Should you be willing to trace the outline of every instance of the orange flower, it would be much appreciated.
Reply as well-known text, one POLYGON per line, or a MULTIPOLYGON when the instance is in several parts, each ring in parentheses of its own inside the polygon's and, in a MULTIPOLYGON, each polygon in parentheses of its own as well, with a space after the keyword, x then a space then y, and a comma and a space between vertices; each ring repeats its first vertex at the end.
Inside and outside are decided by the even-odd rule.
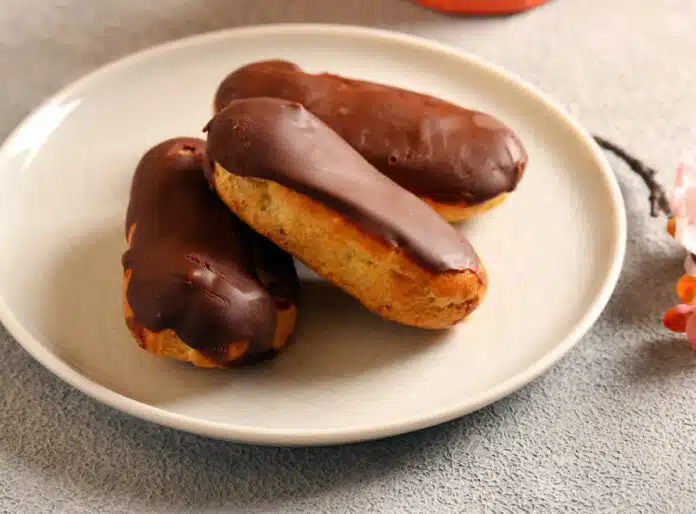
POLYGON ((667 311, 663 317, 663 325, 669 330, 675 332, 686 333, 687 338, 692 346, 696 349, 696 316, 691 316, 696 310, 696 276, 686 274, 682 276, 678 282, 676 288, 677 294, 682 303, 678 304, 667 311))

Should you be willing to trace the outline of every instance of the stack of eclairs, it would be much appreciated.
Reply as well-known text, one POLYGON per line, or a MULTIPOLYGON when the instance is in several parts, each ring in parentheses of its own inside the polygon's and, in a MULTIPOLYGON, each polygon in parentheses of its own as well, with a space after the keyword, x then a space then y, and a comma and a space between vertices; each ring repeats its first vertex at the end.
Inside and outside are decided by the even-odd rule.
POLYGON ((123 305, 126 324, 138 345, 153 354, 213 369, 273 359, 291 340, 296 325, 300 287, 293 257, 383 319, 423 329, 445 329, 463 321, 481 304, 489 284, 486 269, 461 229, 452 224, 494 208, 517 188, 527 165, 527 152, 516 134, 495 117, 417 92, 328 73, 310 74, 291 62, 276 60, 251 63, 233 71, 220 83, 213 100, 213 113, 200 138, 176 137, 157 144, 142 155, 132 178, 125 228, 128 247, 123 256, 123 305))

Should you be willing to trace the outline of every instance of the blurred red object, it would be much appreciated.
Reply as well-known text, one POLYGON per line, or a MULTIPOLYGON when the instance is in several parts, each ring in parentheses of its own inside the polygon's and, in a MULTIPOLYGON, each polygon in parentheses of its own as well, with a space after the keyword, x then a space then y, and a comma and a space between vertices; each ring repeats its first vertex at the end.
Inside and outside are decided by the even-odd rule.
POLYGON ((530 9, 546 2, 550 0, 411 0, 424 6, 438 11, 455 14, 472 14, 483 15, 510 14, 530 9))

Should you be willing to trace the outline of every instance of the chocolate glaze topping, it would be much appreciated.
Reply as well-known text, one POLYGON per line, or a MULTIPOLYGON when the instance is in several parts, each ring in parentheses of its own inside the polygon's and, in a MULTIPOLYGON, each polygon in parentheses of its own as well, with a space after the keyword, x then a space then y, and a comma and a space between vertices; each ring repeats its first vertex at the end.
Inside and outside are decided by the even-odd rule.
POLYGON ((235 70, 223 80, 216 93, 214 106, 217 111, 236 99, 254 97, 275 97, 303 104, 308 110, 327 124, 379 170, 410 191, 441 202, 474 204, 486 201, 502 193, 513 191, 522 177, 527 163, 527 154, 517 135, 497 119, 487 114, 467 109, 431 96, 371 82, 350 79, 328 73, 308 74, 296 65, 286 61, 273 60, 254 63, 235 70))
POLYGON ((478 258, 469 242, 422 200, 380 173, 336 133, 298 103, 272 98, 253 98, 234 101, 214 117, 206 128, 208 135, 207 151, 211 159, 232 174, 272 180, 321 202, 345 216, 367 232, 394 246, 402 247, 409 256, 434 272, 457 270, 478 270, 478 258))
POLYGON ((184 343, 219 361, 225 355, 229 344, 238 341, 250 341, 246 354, 252 361, 269 351, 275 331, 276 308, 295 301, 298 285, 292 258, 243 224, 211 191, 203 175, 205 141, 191 138, 176 138, 158 144, 143 156, 133 176, 126 223, 126 234, 133 230, 129 249, 123 254, 122 265, 131 275, 126 295, 137 323, 155 332, 171 328, 184 343))

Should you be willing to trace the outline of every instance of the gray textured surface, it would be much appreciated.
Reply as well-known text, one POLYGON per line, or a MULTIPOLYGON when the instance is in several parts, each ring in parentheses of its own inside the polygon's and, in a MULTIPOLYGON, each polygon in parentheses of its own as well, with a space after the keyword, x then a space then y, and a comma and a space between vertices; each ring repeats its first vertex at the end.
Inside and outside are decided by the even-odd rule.
MULTIPOLYGON (((593 330, 559 365, 520 392, 461 420, 410 435, 361 445, 312 449, 257 448, 204 439, 131 419, 84 397, 43 370, 0 328, 0 511, 13 512, 349 512, 524 512, 528 511, 689 512, 696 506, 696 351, 660 328, 659 315, 673 301, 673 285, 681 270, 682 253, 664 237, 663 224, 648 217, 646 195, 638 180, 614 160, 629 210, 629 243, 625 269, 613 300, 593 330)), ((217 28, 276 21, 318 21, 376 25, 427 36, 471 50, 524 76, 565 104, 587 127, 634 148, 668 176, 682 153, 696 143, 691 127, 696 119, 696 33, 689 21, 696 19, 696 3, 685 0, 555 0, 544 8, 513 18, 470 20, 445 18, 400 0, 163 0, 153 1, 3 0, 0 10, 0 64, 3 93, 0 102, 0 136, 4 136, 41 99, 86 72, 110 60, 158 42, 217 28)))

